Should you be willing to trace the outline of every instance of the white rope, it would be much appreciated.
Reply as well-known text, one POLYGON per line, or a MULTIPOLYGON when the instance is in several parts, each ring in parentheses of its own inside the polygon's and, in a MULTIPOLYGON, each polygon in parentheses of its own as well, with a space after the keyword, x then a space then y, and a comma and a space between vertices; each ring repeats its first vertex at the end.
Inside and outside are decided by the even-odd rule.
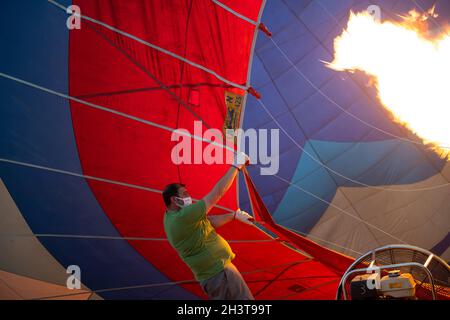
MULTIPOLYGON (((1 158, 0 157, 0 162, 12 164, 42 170, 81 178, 117 185, 127 187, 160 194, 163 192, 157 189, 142 186, 103 178, 87 175, 77 173, 69 171, 38 165, 30 163, 1 158)), ((214 207, 225 210, 230 213, 236 212, 234 210, 224 207, 220 205, 214 205, 214 207)), ((198 199, 192 199, 198 202, 198 199)))
POLYGON ((259 23, 250 19, 243 15, 235 11, 217 0, 210 0, 213 2, 217 5, 221 7, 227 11, 231 13, 237 17, 253 25, 258 27, 259 23))
MULTIPOLYGON (((158 283, 141 285, 121 287, 100 289, 96 290, 91 290, 83 292, 73 293, 55 296, 51 296, 36 298, 33 300, 42 300, 61 297, 74 296, 91 293, 91 294, 96 293, 108 292, 125 290, 138 289, 150 288, 167 286, 171 286, 183 284, 199 284, 194 278, 189 280, 183 280, 179 281, 158 283)), ((285 266, 294 265, 298 264, 312 261, 312 259, 306 259, 304 260, 297 261, 266 267, 268 268, 263 268, 245 272, 240 273, 244 275, 267 271, 281 267, 285 266)))
MULTIPOLYGON (((90 235, 68 234, 43 234, 39 233, 27 234, 15 234, 1 233, 0 237, 7 237, 30 238, 34 237, 43 238, 56 238, 79 239, 83 239, 106 240, 116 240, 139 241, 169 242, 167 238, 161 238, 139 237, 130 237, 112 236, 90 235)), ((273 242, 277 242, 277 239, 245 239, 243 240, 227 240, 227 242, 232 243, 238 243, 253 244, 273 242)))
POLYGON ((236 151, 232 148, 216 142, 211 140, 206 139, 191 134, 187 132, 178 130, 167 126, 158 124, 154 122, 147 120, 125 113, 112 109, 107 108, 93 103, 88 102, 72 96, 67 95, 39 85, 0 72, 0 77, 3 77, 45 92, 64 98, 70 100, 77 102, 90 107, 104 111, 135 121, 158 128, 170 132, 176 132, 177 134, 189 137, 199 141, 206 142, 216 146, 230 151, 236 154, 236 151))
POLYGON ((18 161, 2 158, 0 158, 0 162, 2 162, 21 166, 33 168, 47 171, 66 175, 97 181, 118 185, 141 190, 157 193, 161 193, 161 191, 155 189, 127 183, 122 182, 93 176, 81 174, 69 171, 54 168, 18 161))
POLYGON ((103 289, 95 290, 91 290, 83 292, 66 294, 53 296, 49 296, 36 298, 30 300, 42 300, 58 298, 87 294, 91 294, 107 292, 120 291, 124 290, 141 289, 159 287, 167 286, 171 286, 183 284, 195 284, 199 283, 193 279, 192 280, 188 280, 173 282, 158 283, 152 284, 141 285, 121 287, 103 289))
MULTIPOLYGON (((101 26, 112 31, 129 38, 149 47, 186 63, 190 65, 206 72, 214 76, 225 83, 232 86, 247 91, 248 87, 238 84, 227 79, 221 76, 214 71, 174 53, 144 40, 137 37, 131 34, 118 29, 98 20, 89 17, 84 15, 73 12, 72 14, 75 16, 86 20, 101 26)), ((48 2, 54 5, 67 12, 67 7, 53 0, 48 0, 48 2)))

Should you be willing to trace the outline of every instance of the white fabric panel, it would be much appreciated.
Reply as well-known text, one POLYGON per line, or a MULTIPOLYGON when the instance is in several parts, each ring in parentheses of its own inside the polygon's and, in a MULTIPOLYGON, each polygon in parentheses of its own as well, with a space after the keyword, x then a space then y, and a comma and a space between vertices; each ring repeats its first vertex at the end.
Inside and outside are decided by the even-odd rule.
POLYGON ((6 291, 3 298, 11 300, 14 299, 44 299, 47 297, 55 297, 55 299, 85 300, 90 298, 91 292, 84 290, 71 290, 64 286, 56 285, 54 284, 21 276, 8 272, 0 271, 0 276, 1 282, 5 284, 9 290, 10 296, 6 296, 6 291))
MULTIPOLYGON (((68 275, 63 267, 45 248, 33 234, 13 200, 2 180, 0 178, 0 211, 1 215, 0 232, 0 270, 6 272, 32 279, 36 279, 44 282, 65 287, 68 275)), ((26 296, 26 288, 23 288, 23 292, 26 296)), ((89 290, 84 285, 82 289, 89 290)), ((38 295, 34 290, 33 296, 38 295)), ((3 280, 0 276, 0 280, 3 280)))
MULTIPOLYGON (((442 256, 443 257, 450 257, 450 248, 448 248, 444 253, 442 256)), ((450 263, 450 259, 447 258, 446 262, 449 263, 450 263)))
MULTIPOLYGON (((380 246, 405 242, 409 244, 418 246, 429 250, 446 236, 450 229, 450 186, 425 191, 405 192, 359 187, 339 187, 332 203, 351 214, 382 230, 378 230, 351 217, 330 206, 310 233, 310 239, 322 238, 337 245, 322 243, 333 249, 352 256, 358 256, 357 252, 363 253, 380 246), (382 231, 394 236, 390 237, 382 231), (343 249, 338 246, 348 248, 343 249)), ((401 190, 417 188, 421 189, 449 183, 450 179, 450 165, 447 164, 442 173, 420 182, 408 185, 394 186, 381 186, 381 188, 401 190)), ((450 260, 450 253, 448 249, 442 256, 446 260, 450 260)))
POLYGON ((22 300, 23 298, 11 288, 2 280, 0 278, 0 300, 22 300))

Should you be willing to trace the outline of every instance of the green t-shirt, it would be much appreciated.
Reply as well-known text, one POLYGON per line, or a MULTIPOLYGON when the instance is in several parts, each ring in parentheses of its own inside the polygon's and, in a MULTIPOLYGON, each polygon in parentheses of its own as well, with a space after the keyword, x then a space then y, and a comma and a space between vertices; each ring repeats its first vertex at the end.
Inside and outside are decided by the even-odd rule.
POLYGON ((235 256, 226 240, 216 233, 215 229, 206 216, 206 211, 205 202, 202 200, 194 204, 176 211, 167 211, 164 217, 164 228, 169 242, 176 250, 182 259, 190 268, 199 282, 210 278, 221 272, 224 268, 235 256))

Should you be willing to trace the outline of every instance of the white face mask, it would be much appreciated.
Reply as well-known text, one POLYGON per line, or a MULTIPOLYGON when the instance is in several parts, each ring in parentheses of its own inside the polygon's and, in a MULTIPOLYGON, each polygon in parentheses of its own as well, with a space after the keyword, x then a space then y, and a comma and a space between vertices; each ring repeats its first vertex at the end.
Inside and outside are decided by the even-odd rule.
POLYGON ((181 201, 183 203, 181 204, 177 203, 180 207, 184 208, 192 204, 192 199, 191 197, 179 198, 181 197, 176 197, 176 199, 181 201))

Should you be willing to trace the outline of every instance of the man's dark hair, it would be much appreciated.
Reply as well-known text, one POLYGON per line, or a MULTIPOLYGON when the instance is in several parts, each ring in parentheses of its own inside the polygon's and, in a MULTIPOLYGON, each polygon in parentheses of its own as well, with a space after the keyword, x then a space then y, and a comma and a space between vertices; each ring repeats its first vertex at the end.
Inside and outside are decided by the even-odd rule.
POLYGON ((171 202, 171 199, 169 199, 173 196, 178 196, 179 194, 179 190, 181 187, 185 187, 185 185, 180 183, 171 183, 165 187, 163 192, 162 195, 166 206, 169 206, 171 202))

